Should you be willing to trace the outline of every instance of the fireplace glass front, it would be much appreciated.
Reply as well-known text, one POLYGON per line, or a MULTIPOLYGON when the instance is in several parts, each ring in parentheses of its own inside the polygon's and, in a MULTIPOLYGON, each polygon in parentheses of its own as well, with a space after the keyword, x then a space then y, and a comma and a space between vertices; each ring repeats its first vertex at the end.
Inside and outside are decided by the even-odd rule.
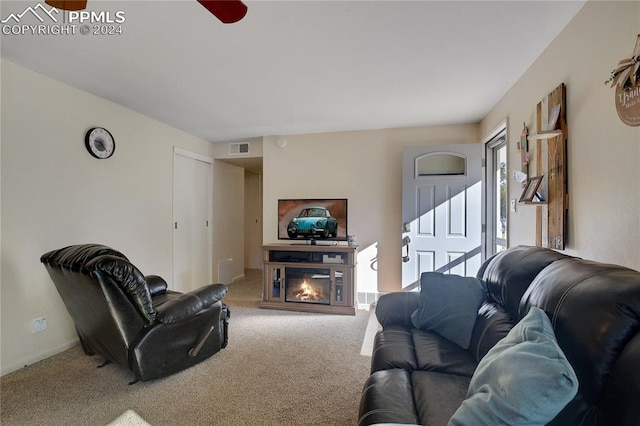
POLYGON ((285 302, 292 302, 330 305, 331 278, 329 269, 317 268, 309 268, 287 267, 285 273, 285 281, 286 289, 285 302))

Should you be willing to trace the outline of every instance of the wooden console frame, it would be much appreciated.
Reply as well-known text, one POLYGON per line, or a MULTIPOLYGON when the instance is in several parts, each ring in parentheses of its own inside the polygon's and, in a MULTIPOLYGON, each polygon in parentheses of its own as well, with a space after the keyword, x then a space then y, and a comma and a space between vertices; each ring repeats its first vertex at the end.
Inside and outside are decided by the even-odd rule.
POLYGON ((263 246, 263 288, 261 308, 349 315, 355 315, 355 278, 357 246, 288 244, 268 244, 263 246), (292 302, 285 301, 286 283, 286 267, 292 267, 329 270, 331 278, 330 304, 323 304, 292 302))

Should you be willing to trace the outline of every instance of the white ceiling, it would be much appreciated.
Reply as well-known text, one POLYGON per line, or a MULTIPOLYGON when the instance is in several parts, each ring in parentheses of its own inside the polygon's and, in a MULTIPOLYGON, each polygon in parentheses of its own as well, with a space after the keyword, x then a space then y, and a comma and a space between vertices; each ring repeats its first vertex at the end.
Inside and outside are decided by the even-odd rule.
MULTIPOLYGON (((125 11, 122 35, 2 35, 1 56, 8 60, 114 102, 211 141, 236 141, 260 136, 479 122, 584 5, 584 1, 248 1, 249 12, 241 22, 224 25, 194 0, 154 1, 109 1, 89 0, 88 11, 125 11)), ((1 19, 38 3, 34 1, 1 1, 1 19)), ((33 16, 24 16, 20 23, 39 24, 33 16)))

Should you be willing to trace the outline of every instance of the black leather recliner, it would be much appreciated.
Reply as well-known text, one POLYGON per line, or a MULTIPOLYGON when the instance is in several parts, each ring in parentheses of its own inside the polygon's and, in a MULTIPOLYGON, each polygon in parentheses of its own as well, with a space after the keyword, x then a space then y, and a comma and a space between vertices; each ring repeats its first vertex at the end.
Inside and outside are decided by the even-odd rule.
POLYGON ((82 348, 87 355, 99 354, 108 361, 116 362, 132 371, 137 380, 146 381, 163 377, 190 367, 206 359, 227 345, 229 309, 221 300, 227 292, 227 286, 220 284, 210 284, 188 293, 181 293, 169 290, 164 279, 156 275, 145 276, 121 253, 106 246, 94 244, 72 245, 46 253, 41 258, 75 324, 82 348))

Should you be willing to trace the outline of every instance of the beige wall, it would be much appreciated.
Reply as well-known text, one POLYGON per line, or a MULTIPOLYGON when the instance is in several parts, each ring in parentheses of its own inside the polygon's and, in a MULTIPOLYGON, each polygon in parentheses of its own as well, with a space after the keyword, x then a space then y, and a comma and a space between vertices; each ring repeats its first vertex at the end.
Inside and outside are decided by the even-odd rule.
MULTIPOLYGON (((590 1, 577 15, 481 123, 483 136, 508 116, 509 168, 518 168, 518 155, 516 147, 524 121, 531 129, 535 128, 535 108, 538 101, 561 83, 565 83, 567 92, 569 210, 569 229, 567 253, 589 259, 622 264, 640 270, 640 129, 625 125, 617 116, 614 104, 614 89, 604 85, 611 71, 621 59, 629 57, 632 53, 640 25, 640 2, 598 2, 590 1)), ((518 210, 509 216, 509 242, 511 246, 519 244, 534 244, 535 207, 518 205, 518 210)), ((509 198, 518 198, 521 191, 520 185, 510 181, 509 198)))
POLYGON ((212 144, 142 115, 3 60, 2 65, 2 157, 1 174, 2 196, 1 251, 1 369, 3 374, 48 356, 74 344, 77 340, 71 320, 39 258, 46 251, 72 244, 92 242, 106 244, 122 251, 146 274, 158 274, 170 281, 172 273, 172 158, 174 145, 212 157, 212 144), (84 149, 84 132, 92 126, 104 126, 112 132, 117 144, 115 155, 110 160, 96 160, 84 149), (50 323, 45 332, 31 334, 32 318, 44 316, 50 323))
POLYGON ((401 224, 402 150, 403 146, 458 143, 477 143, 479 139, 478 125, 473 124, 465 125, 299 135, 286 136, 287 143, 284 149, 276 147, 276 137, 265 137, 263 146, 264 170, 263 242, 268 243, 277 242, 277 199, 282 198, 348 198, 348 234, 356 235, 361 254, 358 258, 358 291, 365 292, 400 290, 401 286, 401 224))

